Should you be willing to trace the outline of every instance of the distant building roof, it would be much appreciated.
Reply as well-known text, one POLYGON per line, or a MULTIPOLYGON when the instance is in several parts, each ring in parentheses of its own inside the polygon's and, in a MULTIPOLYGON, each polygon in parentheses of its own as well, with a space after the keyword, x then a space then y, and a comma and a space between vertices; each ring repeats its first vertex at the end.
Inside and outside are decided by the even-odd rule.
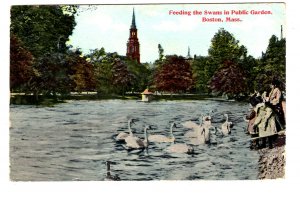
POLYGON ((149 95, 154 93, 151 92, 147 89, 145 89, 144 92, 140 93, 142 94, 149 95))

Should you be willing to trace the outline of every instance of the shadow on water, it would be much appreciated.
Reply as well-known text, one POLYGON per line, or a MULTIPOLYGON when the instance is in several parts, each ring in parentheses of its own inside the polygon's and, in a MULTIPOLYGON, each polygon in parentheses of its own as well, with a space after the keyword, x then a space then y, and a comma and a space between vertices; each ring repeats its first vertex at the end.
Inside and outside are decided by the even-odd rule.
POLYGON ((105 161, 115 162, 111 165, 111 174, 117 174, 121 180, 226 180, 257 179, 258 173, 258 156, 256 152, 249 149, 248 137, 244 132, 246 125, 242 118, 247 112, 248 105, 234 102, 223 102, 206 100, 192 101, 164 101, 149 103, 119 100, 106 100, 102 101, 72 101, 49 108, 38 108, 30 106, 20 106, 11 105, 10 114, 12 125, 10 129, 10 142, 11 180, 26 181, 56 181, 79 180, 105 180, 106 172, 105 161), (115 142, 116 135, 120 132, 128 132, 127 123, 129 116, 139 120, 131 126, 135 136, 144 139, 144 133, 143 129, 145 125, 152 125, 155 130, 149 130, 150 134, 170 135, 169 131, 171 122, 177 122, 180 127, 174 128, 173 133, 176 139, 176 143, 183 143, 190 144, 190 140, 183 135, 189 130, 180 124, 189 120, 198 124, 199 117, 204 114, 211 114, 213 125, 220 128, 225 119, 225 112, 234 124, 231 135, 227 136, 211 133, 211 144, 194 145, 194 154, 186 154, 170 153, 166 150, 172 143, 150 143, 147 149, 129 151, 123 148, 124 144, 115 142))

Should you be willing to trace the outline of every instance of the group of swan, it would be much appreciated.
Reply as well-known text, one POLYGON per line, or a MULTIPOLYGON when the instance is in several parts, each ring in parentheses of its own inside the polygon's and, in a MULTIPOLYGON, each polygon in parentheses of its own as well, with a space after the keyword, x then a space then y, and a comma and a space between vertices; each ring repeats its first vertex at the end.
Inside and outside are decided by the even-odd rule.
POLYGON ((199 119, 200 123, 199 125, 191 121, 184 122, 182 125, 187 128, 190 129, 192 129, 192 131, 188 131, 185 135, 185 137, 191 138, 192 143, 195 144, 202 144, 209 143, 210 141, 210 130, 211 128, 215 129, 216 128, 212 126, 211 121, 211 116, 201 116, 199 119), (192 139, 195 138, 197 139, 192 139))
POLYGON ((225 118, 226 116, 226 121, 221 125, 221 129, 213 126, 211 121, 211 117, 210 115, 206 116, 201 116, 199 119, 200 124, 199 125, 191 121, 184 122, 182 125, 187 128, 193 130, 191 131, 186 132, 185 137, 190 138, 191 142, 194 144, 202 144, 209 143, 210 141, 210 130, 213 129, 215 133, 218 131, 222 133, 222 135, 227 135, 231 133, 231 129, 233 125, 233 123, 228 121, 228 114, 224 114, 225 118))
MULTIPOLYGON (((176 123, 172 122, 170 127, 169 136, 166 136, 161 134, 153 135, 149 135, 148 132, 149 129, 152 129, 151 126, 147 125, 144 127, 144 139, 139 138, 132 133, 131 126, 135 121, 135 119, 128 119, 128 133, 124 132, 119 133, 116 138, 116 141, 121 142, 125 142, 124 148, 128 150, 139 149, 143 149, 148 148, 149 142, 160 143, 172 143, 167 149, 168 152, 181 153, 193 153, 194 151, 193 147, 184 143, 175 143, 176 139, 173 133, 173 128, 178 128, 176 123)), ((212 126, 211 120, 211 116, 201 116, 199 125, 191 121, 185 122, 181 124, 186 128, 194 130, 186 133, 184 136, 190 138, 192 144, 204 144, 210 142, 210 129, 214 129, 216 134, 217 131, 221 131, 223 135, 227 135, 231 133, 232 122, 228 122, 228 116, 229 115, 225 114, 226 120, 222 125, 220 129, 216 127, 212 126)))
POLYGON ((148 147, 149 143, 148 137, 148 133, 147 130, 152 128, 150 127, 152 126, 146 125, 144 129, 144 140, 143 140, 138 137, 133 135, 131 131, 131 134, 129 136, 125 138, 125 144, 126 142, 125 148, 128 149, 143 149, 148 147))
POLYGON ((133 135, 131 128, 131 124, 133 123, 133 119, 129 119, 131 120, 128 120, 128 127, 129 133, 122 132, 117 135, 116 140, 119 142, 125 142, 125 144, 123 147, 127 150, 140 149, 144 149, 148 147, 149 143, 149 142, 160 143, 173 143, 168 147, 167 151, 169 152, 184 153, 193 153, 193 147, 190 146, 185 144, 181 144, 177 143, 175 145, 175 138, 173 134, 173 127, 177 128, 176 123, 171 123, 170 130, 170 136, 161 135, 161 134, 154 135, 150 135, 148 134, 148 130, 153 128, 147 124, 144 128, 144 139, 140 139, 139 137, 133 135))
POLYGON ((190 154, 194 152, 194 151, 193 147, 188 145, 184 143, 175 143, 175 137, 173 134, 173 127, 178 128, 176 124, 176 123, 172 122, 170 128, 170 136, 158 135, 150 135, 149 137, 149 141, 159 143, 173 143, 167 148, 167 152, 178 153, 186 153, 190 154))
POLYGON ((116 137, 116 141, 119 142, 123 142, 125 141, 125 137, 126 138, 129 136, 133 136, 133 134, 131 129, 131 125, 134 124, 135 120, 135 119, 130 118, 128 121, 128 133, 124 132, 119 133, 116 137))
POLYGON ((175 123, 171 123, 170 130, 170 136, 160 135, 150 135, 148 138, 149 141, 152 142, 158 142, 162 143, 173 142, 175 141, 175 138, 173 134, 173 128, 174 126, 177 127, 175 123))

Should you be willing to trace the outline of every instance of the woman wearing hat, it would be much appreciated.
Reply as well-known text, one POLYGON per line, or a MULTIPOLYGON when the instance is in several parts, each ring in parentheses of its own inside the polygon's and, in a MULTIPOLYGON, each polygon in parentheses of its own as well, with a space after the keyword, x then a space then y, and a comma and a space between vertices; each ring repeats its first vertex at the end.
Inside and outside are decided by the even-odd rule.
POLYGON ((279 123, 280 125, 278 126, 282 128, 279 129, 283 129, 285 124, 285 119, 283 110, 282 106, 282 102, 283 98, 281 90, 280 91, 279 86, 280 82, 276 79, 274 79, 270 85, 271 89, 268 100, 267 104, 271 105, 270 106, 275 112, 278 118, 279 123))

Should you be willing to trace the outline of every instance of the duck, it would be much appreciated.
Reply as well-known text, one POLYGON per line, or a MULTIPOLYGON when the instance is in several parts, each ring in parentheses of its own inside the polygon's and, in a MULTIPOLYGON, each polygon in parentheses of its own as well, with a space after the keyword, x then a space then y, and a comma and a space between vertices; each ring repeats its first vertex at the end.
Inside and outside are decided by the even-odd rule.
POLYGON ((227 120, 229 120, 228 114, 224 114, 225 118, 226 118, 225 122, 221 125, 221 129, 217 128, 218 131, 222 133, 222 134, 226 136, 227 135, 231 134, 231 128, 233 127, 233 123, 227 120))
POLYGON ((193 154, 194 152, 194 148, 191 146, 184 143, 174 143, 167 148, 167 152, 172 153, 180 153, 193 154))
POLYGON ((110 164, 113 162, 109 161, 106 161, 107 171, 106 178, 105 176, 105 181, 120 181, 121 180, 119 176, 117 175, 113 176, 112 174, 111 176, 110 164))
POLYGON ((150 125, 146 125, 144 128, 144 140, 141 139, 133 135, 129 135, 129 136, 125 138, 125 143, 126 143, 123 147, 127 150, 140 149, 144 149, 148 147, 149 143, 148 137, 148 133, 147 130, 150 129, 151 129, 151 127, 150 125))
POLYGON ((149 142, 154 142, 163 143, 174 142, 175 140, 175 138, 173 134, 173 127, 178 128, 176 124, 173 122, 172 124, 171 122, 170 131, 170 136, 158 135, 149 135, 148 138, 149 142))
POLYGON ((125 138, 131 135, 132 137, 133 135, 131 128, 131 125, 135 123, 135 119, 132 119, 132 118, 128 120, 128 133, 126 132, 122 132, 117 135, 115 139, 116 139, 117 142, 125 142, 125 138))

